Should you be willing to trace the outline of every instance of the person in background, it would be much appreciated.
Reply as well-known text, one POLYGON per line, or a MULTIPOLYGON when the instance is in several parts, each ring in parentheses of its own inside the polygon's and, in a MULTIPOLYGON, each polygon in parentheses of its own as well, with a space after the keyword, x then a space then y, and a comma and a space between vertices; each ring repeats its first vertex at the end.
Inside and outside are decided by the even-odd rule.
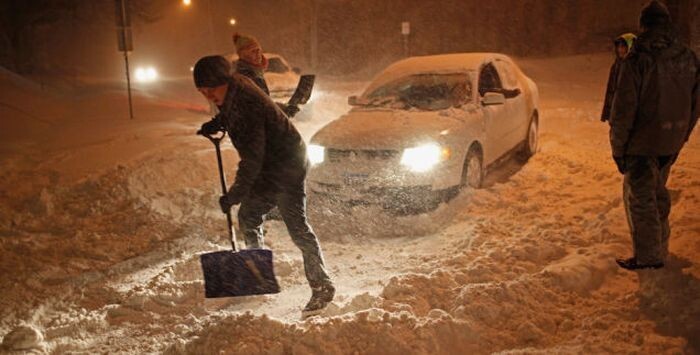
POLYGON ((615 53, 616 58, 610 70, 605 97, 603 109, 601 117, 601 121, 605 122, 609 120, 611 109, 619 74, 619 70, 623 59, 628 55, 632 48, 633 44, 637 37, 631 33, 625 33, 618 37, 613 41, 614 45, 615 53))
POLYGON ((669 217, 671 206, 671 200, 666 185, 671 168, 682 148, 689 138, 700 114, 700 62, 695 53, 682 43, 672 25, 668 9, 661 2, 654 0, 643 8, 640 18, 641 32, 632 49, 621 65, 610 118, 610 137, 613 159, 624 178, 623 187, 623 198, 633 243, 633 257, 617 260, 618 266, 630 270, 663 267, 667 256, 670 233, 669 217))
MULTIPOLYGON (((264 55, 260 43, 253 37, 235 33, 233 36, 233 41, 239 60, 235 62, 235 72, 244 76, 250 79, 269 96, 270 92, 264 77, 264 73, 268 65, 268 60, 264 55)), ((297 106, 281 103, 277 103, 285 114, 292 119, 300 110, 297 106)))

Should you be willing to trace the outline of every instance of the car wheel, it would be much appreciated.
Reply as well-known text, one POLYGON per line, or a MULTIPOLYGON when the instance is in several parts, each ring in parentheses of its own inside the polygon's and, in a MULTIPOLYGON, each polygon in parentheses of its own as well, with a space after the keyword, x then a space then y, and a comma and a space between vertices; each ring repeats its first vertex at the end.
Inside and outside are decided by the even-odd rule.
POLYGON ((534 114, 529 125, 527 135, 525 141, 523 142, 523 146, 518 155, 519 161, 525 162, 536 153, 539 144, 539 140, 538 133, 539 125, 537 117, 534 114))
POLYGON ((462 187, 468 186, 474 188, 479 188, 482 186, 483 176, 483 160, 482 155, 479 149, 472 147, 469 151, 465 160, 465 162, 462 180, 462 187))

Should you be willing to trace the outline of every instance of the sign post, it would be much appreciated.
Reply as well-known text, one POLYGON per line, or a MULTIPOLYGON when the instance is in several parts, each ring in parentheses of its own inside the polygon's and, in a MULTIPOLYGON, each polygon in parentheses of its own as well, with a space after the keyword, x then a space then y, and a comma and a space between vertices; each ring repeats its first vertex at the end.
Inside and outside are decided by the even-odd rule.
POLYGON ((404 53, 404 57, 409 57, 410 55, 409 41, 410 29, 410 22, 402 22, 401 27, 401 33, 403 37, 404 53))
POLYGON ((119 51, 123 52, 125 61, 128 97, 129 111, 130 119, 133 119, 133 111, 130 80, 130 74, 128 56, 129 52, 133 51, 132 35, 130 18, 128 8, 128 0, 115 0, 115 15, 117 29, 118 49, 119 51))

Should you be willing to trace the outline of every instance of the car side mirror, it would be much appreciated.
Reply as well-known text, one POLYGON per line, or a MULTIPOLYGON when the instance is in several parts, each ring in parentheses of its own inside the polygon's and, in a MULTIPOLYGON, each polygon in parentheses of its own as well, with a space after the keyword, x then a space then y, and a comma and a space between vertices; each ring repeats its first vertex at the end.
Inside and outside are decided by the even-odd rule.
POLYGON ((348 104, 352 106, 357 106, 358 104, 358 97, 355 95, 348 97, 348 104))
POLYGON ((299 67, 294 67, 293 66, 292 71, 295 73, 300 75, 302 71, 299 67))
POLYGON ((482 103, 484 106, 499 105, 503 105, 506 103, 506 99, 504 95, 501 93, 491 92, 487 92, 482 99, 482 103))

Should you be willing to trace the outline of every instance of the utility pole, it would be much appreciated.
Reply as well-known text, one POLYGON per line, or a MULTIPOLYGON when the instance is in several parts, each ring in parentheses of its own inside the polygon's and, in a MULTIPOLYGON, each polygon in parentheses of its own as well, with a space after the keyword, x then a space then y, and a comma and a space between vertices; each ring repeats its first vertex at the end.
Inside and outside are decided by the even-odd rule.
POLYGON ((318 59, 318 28, 319 6, 319 0, 311 0, 312 13, 310 37, 311 70, 317 71, 318 59))
POLYGON ((404 56, 405 58, 410 56, 409 35, 410 37, 410 22, 404 21, 406 22, 402 22, 401 31, 403 38, 404 56))
POLYGON ((698 21, 693 18, 693 10, 697 5, 695 0, 665 0, 667 6, 672 18, 673 23, 679 31, 681 39, 684 43, 689 45, 691 44, 693 28, 693 21, 698 21))
POLYGON ((695 2, 693 5, 691 19, 691 42, 692 48, 697 52, 695 53, 700 53, 700 3, 695 2))
POLYGON ((133 110, 131 90, 130 79, 130 74, 128 56, 129 52, 133 51, 132 36, 130 18, 128 8, 128 0, 115 0, 116 19, 118 43, 118 50, 123 52, 125 61, 128 97, 129 111, 130 119, 133 119, 133 110))

